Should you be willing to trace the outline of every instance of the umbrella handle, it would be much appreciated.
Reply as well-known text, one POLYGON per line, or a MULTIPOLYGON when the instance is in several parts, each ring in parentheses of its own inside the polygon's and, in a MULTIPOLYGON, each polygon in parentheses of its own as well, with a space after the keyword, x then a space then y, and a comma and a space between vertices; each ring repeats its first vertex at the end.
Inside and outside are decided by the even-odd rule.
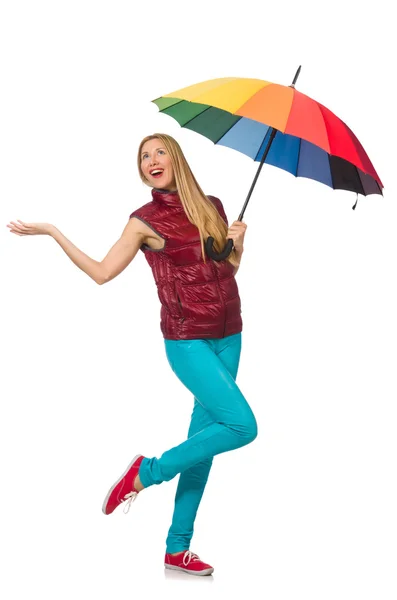
POLYGON ((213 250, 214 238, 209 236, 205 244, 206 251, 209 257, 216 261, 221 261, 226 259, 232 251, 234 242, 233 239, 229 239, 225 247, 222 252, 218 254, 213 250))

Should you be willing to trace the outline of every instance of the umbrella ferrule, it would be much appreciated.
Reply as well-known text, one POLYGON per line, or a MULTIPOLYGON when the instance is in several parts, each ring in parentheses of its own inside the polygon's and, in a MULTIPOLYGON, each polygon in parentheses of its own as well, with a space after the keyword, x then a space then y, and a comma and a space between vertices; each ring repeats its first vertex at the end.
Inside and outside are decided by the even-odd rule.
POLYGON ((301 70, 301 66, 299 66, 299 68, 297 70, 292 83, 289 87, 295 88, 295 84, 297 80, 301 70))

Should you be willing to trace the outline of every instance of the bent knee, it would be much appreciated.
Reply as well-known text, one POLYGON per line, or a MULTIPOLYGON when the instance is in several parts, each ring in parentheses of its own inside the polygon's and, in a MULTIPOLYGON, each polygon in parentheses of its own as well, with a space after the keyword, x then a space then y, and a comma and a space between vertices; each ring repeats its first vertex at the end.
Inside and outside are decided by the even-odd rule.
POLYGON ((248 444, 255 440, 258 434, 258 428, 257 423, 255 417, 252 416, 247 420, 243 423, 241 430, 240 435, 243 441, 243 445, 248 444))
POLYGON ((258 434, 258 428, 257 423, 255 418, 253 418, 249 424, 247 431, 246 438, 247 436, 248 443, 250 443, 255 440, 258 434))

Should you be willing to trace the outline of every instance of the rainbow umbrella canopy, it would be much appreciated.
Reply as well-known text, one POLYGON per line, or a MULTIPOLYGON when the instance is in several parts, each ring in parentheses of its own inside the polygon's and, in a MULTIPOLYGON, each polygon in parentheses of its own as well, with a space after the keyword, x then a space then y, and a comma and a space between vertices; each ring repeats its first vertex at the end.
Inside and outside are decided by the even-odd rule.
MULTIPOLYGON (((224 78, 205 81, 173 92, 153 100, 161 112, 172 117, 183 127, 199 133, 217 144, 232 148, 249 156, 260 164, 239 218, 241 220, 262 167, 264 163, 278 167, 298 177, 310 178, 333 188, 352 191, 362 195, 382 194, 383 185, 362 145, 350 128, 326 107, 296 90, 295 86, 301 67, 298 68, 292 85, 286 86, 257 79, 239 78, 224 78)), ((213 253, 213 238, 208 238, 206 246, 208 254, 217 261, 227 257, 233 246, 233 240, 229 241, 224 251, 219 254, 213 253)))

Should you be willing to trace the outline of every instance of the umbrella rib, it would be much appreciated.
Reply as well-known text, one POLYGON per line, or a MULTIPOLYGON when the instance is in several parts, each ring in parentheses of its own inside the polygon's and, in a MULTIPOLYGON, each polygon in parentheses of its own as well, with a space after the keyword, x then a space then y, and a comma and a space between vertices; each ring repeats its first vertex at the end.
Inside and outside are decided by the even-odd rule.
POLYGON ((331 165, 330 159, 331 155, 330 153, 327 153, 327 157, 329 166, 329 170, 331 177, 332 185, 332 189, 334 190, 336 189, 335 186, 333 174, 332 170, 331 165))
POLYGON ((254 161, 256 161, 258 157, 260 150, 262 147, 264 140, 266 137, 267 133, 266 133, 259 145, 258 152, 257 150, 256 154, 254 158, 254 161))
MULTIPOLYGON (((173 107, 185 101, 182 99, 177 99, 178 101, 171 105, 173 107)), ((169 106, 162 109, 159 108, 159 112, 161 113, 168 108, 170 108, 169 106)), ((164 97, 159 97, 158 99, 152 101, 152 103, 154 103, 158 100, 162 99, 164 97)))
MULTIPOLYGON (((184 127, 188 124, 195 120, 198 117, 202 115, 210 109, 215 107, 209 106, 205 109, 197 115, 196 115, 184 123, 185 124, 181 126, 184 127)), ((197 102, 196 104, 198 104, 197 102)))
POLYGON ((268 126, 267 125, 268 129, 266 132, 266 133, 260 143, 259 146, 258 150, 255 156, 254 161, 257 161, 260 151, 265 141, 266 137, 269 132, 269 131, 271 128, 272 127, 268 126))
MULTIPOLYGON (((219 110, 225 113, 232 115, 234 117, 238 117, 238 120, 231 124, 229 128, 222 133, 220 137, 215 141, 211 140, 215 144, 216 144, 233 128, 243 117, 235 115, 229 111, 225 111, 216 107, 210 105, 202 111, 197 115, 194 116, 185 122, 181 127, 185 127, 190 124, 194 122, 195 119, 201 118, 204 113, 211 109, 219 110)), ((207 137, 206 135, 201 133, 200 131, 196 131, 196 133, 199 133, 205 137, 207 137)), ((185 100, 181 100, 178 104, 181 102, 190 102, 185 100)), ((195 103, 198 104, 200 103, 195 103)))
MULTIPOLYGON (((208 106, 206 109, 199 113, 199 115, 196 115, 189 120, 184 123, 183 127, 193 122, 196 118, 200 117, 206 112, 211 109, 222 110, 223 112, 227 112, 229 114, 233 116, 237 116, 227 111, 223 111, 224 110, 213 106, 208 106)), ((242 117, 240 115, 238 119, 238 120, 233 123, 227 130, 223 132, 221 136, 215 141, 212 140, 214 144, 217 144, 224 136, 235 125, 240 121, 242 117)), ((204 135, 206 134, 201 134, 205 137, 208 137, 204 135)), ((196 132, 199 133, 201 132, 196 132)))
MULTIPOLYGON (((227 130, 222 133, 221 137, 217 139, 214 143, 215 144, 219 143, 220 140, 236 125, 243 117, 240 116, 237 121, 234 122, 227 130)), ((235 116, 237 116, 232 113, 230 113, 231 115, 235 116)))
POLYGON ((302 138, 299 138, 299 146, 297 162, 296 166, 296 170, 295 177, 298 177, 298 172, 299 164, 301 149, 302 142, 302 138))
POLYGON ((354 166, 355 170, 356 170, 356 174, 359 182, 362 188, 362 195, 366 196, 366 195, 365 191, 364 186, 361 180, 358 168, 355 164, 354 166))

